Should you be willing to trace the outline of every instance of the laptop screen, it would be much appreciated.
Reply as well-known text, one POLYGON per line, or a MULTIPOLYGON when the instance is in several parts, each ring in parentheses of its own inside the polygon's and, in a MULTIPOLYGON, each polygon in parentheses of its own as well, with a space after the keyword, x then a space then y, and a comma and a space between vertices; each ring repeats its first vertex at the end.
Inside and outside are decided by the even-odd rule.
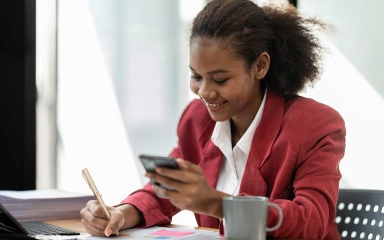
POLYGON ((23 226, 19 223, 7 209, 0 203, 0 232, 9 233, 15 233, 24 234, 28 234, 27 230, 25 230, 23 226))

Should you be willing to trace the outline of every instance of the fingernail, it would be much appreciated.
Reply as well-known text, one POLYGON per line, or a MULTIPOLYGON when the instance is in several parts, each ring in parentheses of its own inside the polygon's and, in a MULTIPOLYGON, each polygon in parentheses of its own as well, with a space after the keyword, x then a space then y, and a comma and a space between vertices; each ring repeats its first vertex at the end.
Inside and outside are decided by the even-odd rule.
POLYGON ((180 158, 176 159, 177 163, 181 163, 185 162, 181 159, 180 158))
POLYGON ((112 233, 112 231, 113 230, 110 229, 106 230, 105 236, 106 234, 106 236, 110 236, 112 233))

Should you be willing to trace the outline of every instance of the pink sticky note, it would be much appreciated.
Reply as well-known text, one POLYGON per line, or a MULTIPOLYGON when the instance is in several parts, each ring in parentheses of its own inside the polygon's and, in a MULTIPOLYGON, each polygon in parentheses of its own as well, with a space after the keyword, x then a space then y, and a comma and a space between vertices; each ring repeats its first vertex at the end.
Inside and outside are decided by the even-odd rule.
POLYGON ((150 235, 168 236, 183 236, 195 233, 191 231, 192 232, 178 231, 170 231, 163 229, 164 230, 160 230, 152 233, 150 235))

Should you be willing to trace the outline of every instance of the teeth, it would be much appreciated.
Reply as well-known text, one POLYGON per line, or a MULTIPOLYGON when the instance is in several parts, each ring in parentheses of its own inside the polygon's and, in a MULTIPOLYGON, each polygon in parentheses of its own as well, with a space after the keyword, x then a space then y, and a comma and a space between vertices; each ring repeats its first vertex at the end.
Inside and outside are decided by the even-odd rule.
POLYGON ((220 103, 218 104, 206 104, 211 107, 216 107, 221 105, 224 103, 220 103))

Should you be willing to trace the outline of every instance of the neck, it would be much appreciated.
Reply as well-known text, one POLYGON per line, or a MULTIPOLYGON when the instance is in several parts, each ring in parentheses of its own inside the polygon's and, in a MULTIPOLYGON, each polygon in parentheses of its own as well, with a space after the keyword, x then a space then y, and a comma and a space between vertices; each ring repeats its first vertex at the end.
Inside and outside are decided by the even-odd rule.
POLYGON ((252 107, 249 109, 253 109, 253 111, 248 111, 247 113, 240 116, 235 116, 230 119, 231 129, 232 146, 236 146, 235 145, 245 133, 251 124, 255 117, 260 107, 264 94, 264 89, 262 89, 258 95, 257 94, 258 98, 252 103, 252 107))
POLYGON ((230 118, 231 133, 232 149, 240 139, 245 132, 242 134, 240 133, 233 122, 232 118, 231 120, 230 118))

